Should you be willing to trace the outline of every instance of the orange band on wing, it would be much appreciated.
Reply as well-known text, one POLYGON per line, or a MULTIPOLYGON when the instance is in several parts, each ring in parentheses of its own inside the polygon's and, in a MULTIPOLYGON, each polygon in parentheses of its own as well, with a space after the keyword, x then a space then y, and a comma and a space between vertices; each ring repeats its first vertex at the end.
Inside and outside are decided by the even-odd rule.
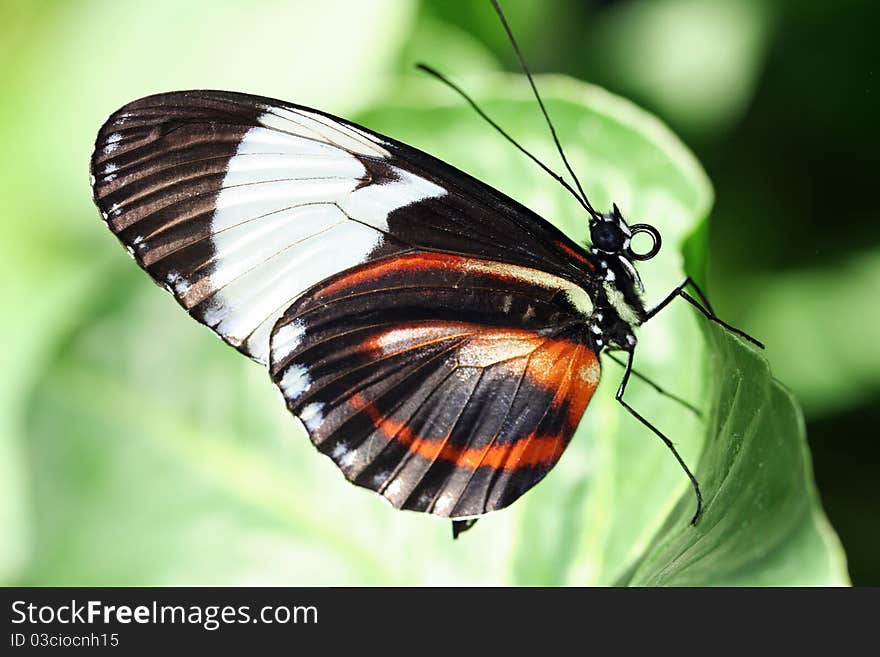
POLYGON ((512 444, 492 445, 486 448, 464 448, 451 445, 441 440, 426 440, 419 437, 405 424, 383 416, 358 393, 351 398, 352 405, 359 410, 364 410, 375 426, 389 437, 398 441, 414 453, 428 460, 440 459, 451 462, 462 468, 473 469, 483 466, 507 470, 515 470, 521 467, 538 465, 556 462, 563 451, 567 440, 562 436, 535 436, 530 434, 512 444))
POLYGON ((459 256, 426 252, 416 254, 404 255, 375 262, 366 267, 349 273, 324 287, 323 294, 330 296, 347 289, 356 287, 360 284, 373 281, 387 274, 451 267, 466 259, 459 256))
MULTIPOLYGON (((538 287, 566 289, 576 287, 573 283, 541 270, 523 266, 444 253, 419 252, 376 261, 344 275, 324 287, 322 294, 331 297, 338 293, 353 289, 364 283, 374 284, 384 276, 406 273, 427 273, 441 271, 465 275, 488 276, 497 280, 518 282, 538 287)), ((588 260, 565 245, 557 243, 575 257, 592 267, 588 260)))
POLYGON ((587 265, 591 270, 595 270, 595 266, 593 264, 587 257, 573 249, 563 242, 557 240, 556 246, 564 252, 582 263, 587 265))

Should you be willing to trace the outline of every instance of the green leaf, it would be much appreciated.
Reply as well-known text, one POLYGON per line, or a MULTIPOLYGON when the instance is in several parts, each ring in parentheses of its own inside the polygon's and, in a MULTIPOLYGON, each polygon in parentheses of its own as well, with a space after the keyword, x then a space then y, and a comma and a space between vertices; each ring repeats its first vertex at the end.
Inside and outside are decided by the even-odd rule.
POLYGON ((803 417, 794 397, 771 375, 767 361, 752 347, 718 327, 706 327, 709 349, 710 397, 712 413, 707 423, 708 442, 697 473, 702 483, 707 512, 697 527, 686 527, 679 521, 689 510, 679 508, 625 581, 637 585, 823 585, 847 583, 845 562, 839 542, 821 510, 812 479, 811 461, 805 438, 803 417))
MULTIPOLYGON (((511 508, 491 515, 454 543, 447 520, 393 510, 376 495, 348 484, 329 460, 317 454, 298 425, 285 411, 264 370, 225 346, 191 320, 107 239, 94 245, 95 250, 116 249, 102 287, 81 298, 74 323, 46 351, 25 406, 26 451, 32 482, 33 553, 16 580, 26 584, 446 584, 779 583, 845 583, 842 556, 816 502, 797 409, 771 379, 763 359, 727 336, 709 332, 709 358, 698 320, 685 304, 674 304, 641 330, 637 366, 667 388, 701 405, 709 415, 706 425, 636 380, 627 400, 669 434, 703 479, 709 501, 703 523, 695 530, 687 525, 694 503, 687 480, 663 444, 618 407, 613 398, 621 370, 605 361, 603 380, 564 459, 543 482, 511 508), (750 382, 746 389, 734 389, 733 381, 750 382), (763 417, 768 429, 749 423, 763 417)), ((711 203, 711 189, 701 168, 680 142, 653 117, 603 90, 562 78, 538 79, 572 162, 599 208, 614 200, 630 220, 653 222, 664 234, 662 254, 639 269, 648 284, 648 303, 658 301, 683 275, 683 244, 695 264, 705 257, 704 221, 711 203)), ((580 241, 587 238, 587 221, 576 202, 489 129, 443 87, 423 79, 401 88, 394 101, 361 116, 367 125, 435 153, 527 203, 580 241)), ((463 82, 504 126, 546 162, 558 166, 546 128, 522 78, 495 76, 463 82)))

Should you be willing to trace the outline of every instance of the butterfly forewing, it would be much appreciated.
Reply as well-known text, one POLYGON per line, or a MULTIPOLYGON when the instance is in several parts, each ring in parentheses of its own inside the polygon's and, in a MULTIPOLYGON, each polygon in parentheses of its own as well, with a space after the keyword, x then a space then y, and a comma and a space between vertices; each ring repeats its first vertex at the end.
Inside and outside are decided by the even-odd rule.
POLYGON ((292 412, 301 418, 317 448, 332 458, 350 481, 380 493, 398 507, 455 517, 471 516, 506 507, 545 476, 564 451, 598 382, 600 366, 580 321, 590 299, 562 278, 527 268, 448 254, 416 252, 371 262, 314 287, 285 313, 272 332, 271 371, 292 412))

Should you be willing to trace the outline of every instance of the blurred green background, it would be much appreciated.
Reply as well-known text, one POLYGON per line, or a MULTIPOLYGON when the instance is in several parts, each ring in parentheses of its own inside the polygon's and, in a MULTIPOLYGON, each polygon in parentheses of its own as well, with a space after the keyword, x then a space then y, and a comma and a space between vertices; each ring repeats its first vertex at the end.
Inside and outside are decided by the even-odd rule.
MULTIPOLYGON (((540 506, 485 520, 493 559, 475 559, 460 545, 447 543, 448 527, 394 512, 368 494, 348 486, 290 425, 264 375, 185 316, 123 255, 90 203, 87 166, 94 134, 107 115, 129 99, 176 88, 225 88, 283 98, 367 122, 397 136, 430 141, 430 127, 414 125, 412 115, 437 121, 436 131, 465 130, 458 144, 434 143, 436 154, 453 157, 472 143, 493 144, 481 171, 472 170, 494 185, 491 166, 528 170, 490 131, 464 112, 451 118, 411 110, 409 124, 394 132, 394 119, 407 120, 397 101, 425 96, 454 104, 443 89, 411 85, 414 61, 424 61, 478 89, 487 71, 516 71, 516 61, 487 2, 380 0, 366 4, 346 1, 63 1, 3 0, 0 4, 0 251, 5 350, 0 382, 0 582, 23 584, 610 583, 621 573, 589 556, 606 553, 588 543, 594 526, 572 528, 563 522, 549 530, 560 537, 552 556, 571 565, 564 575, 549 563, 533 563, 522 546, 531 546, 534 508, 556 513, 549 479, 540 506), (584 535, 582 554, 568 554, 566 535, 584 535)), ((833 4, 792 0, 507 1, 504 5, 534 72, 570 74, 633 100, 665 121, 701 161, 715 190, 710 232, 709 291, 720 316, 767 342, 774 375, 791 388, 803 406, 821 501, 847 553, 853 584, 880 584, 880 347, 876 341, 880 292, 880 224, 872 203, 879 116, 873 68, 880 47, 871 29, 879 23, 875 3, 850 1, 833 4)), ((589 477, 569 464, 555 485, 576 500, 589 477)), ((544 139, 539 116, 520 112, 504 119, 536 124, 529 137, 544 139)), ((609 406, 594 402, 591 422, 617 422, 609 406)), ((530 185, 550 185, 535 173, 530 185)))

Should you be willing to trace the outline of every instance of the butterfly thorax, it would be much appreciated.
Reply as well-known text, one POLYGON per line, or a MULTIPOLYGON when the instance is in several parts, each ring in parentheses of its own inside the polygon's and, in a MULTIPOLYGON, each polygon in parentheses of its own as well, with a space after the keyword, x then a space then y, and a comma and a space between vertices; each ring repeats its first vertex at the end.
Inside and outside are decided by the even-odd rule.
POLYGON ((625 258, 606 258, 593 252, 598 275, 591 285, 594 309, 589 321, 589 327, 597 347, 617 347, 628 349, 635 344, 634 329, 644 321, 646 312, 640 293, 640 282, 630 261, 619 262, 625 258))

